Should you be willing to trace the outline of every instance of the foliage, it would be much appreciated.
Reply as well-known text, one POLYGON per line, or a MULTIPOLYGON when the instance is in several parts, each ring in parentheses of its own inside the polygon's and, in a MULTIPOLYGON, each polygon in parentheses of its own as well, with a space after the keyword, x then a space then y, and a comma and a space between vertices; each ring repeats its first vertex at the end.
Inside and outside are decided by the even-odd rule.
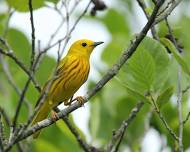
MULTIPOLYGON (((144 101, 145 105, 128 129, 121 147, 128 147, 133 151, 138 151, 141 147, 142 140, 146 133, 146 129, 147 123, 158 132, 160 136, 164 136, 167 140, 167 146, 172 149, 176 143, 168 131, 164 126, 157 114, 153 109, 152 98, 154 99, 168 124, 177 135, 178 133, 178 116, 176 102, 178 86, 177 81, 178 67, 181 66, 183 71, 181 76, 182 90, 189 86, 190 82, 190 50, 190 36, 189 31, 190 17, 182 13, 171 26, 177 29, 174 34, 182 43, 184 47, 184 52, 180 54, 171 41, 163 37, 168 34, 167 28, 165 23, 158 27, 158 31, 161 42, 155 40, 149 36, 146 37, 133 55, 123 67, 117 76, 110 81, 90 102, 90 108, 89 129, 92 139, 92 144, 102 147, 111 139, 113 130, 119 128, 123 120, 127 119, 131 110, 138 101, 144 101), (171 51, 170 55, 167 51, 166 46, 171 51)), ((94 18, 88 16, 87 20, 92 19, 102 23, 107 29, 111 35, 111 40, 106 46, 100 57, 108 67, 111 67, 118 59, 129 44, 131 39, 135 37, 132 31, 133 18, 135 14, 136 9, 132 1, 120 0, 117 5, 123 4, 122 9, 115 7, 108 9, 103 16, 94 18), (134 14, 132 18, 128 13, 134 14)), ((65 151, 67 152, 82 151, 73 135, 64 123, 60 120, 54 125, 44 130, 40 138, 27 147, 27 151, 33 151, 60 152, 65 151)), ((6 40, 17 57, 28 67, 30 66, 31 44, 24 31, 13 27, 8 29, 6 40)), ((0 106, 3 107, 10 117, 13 119, 19 97, 9 83, 3 71, 3 66, 0 64, 0 106)), ((40 85, 43 86, 52 71, 48 70, 56 66, 56 59, 46 54, 39 66, 35 76, 40 85)), ((19 88, 23 88, 28 77, 10 58, 5 57, 16 84, 19 88)), ((14 9, 19 12, 28 12, 28 0, 7 0, 2 2, 0 0, 0 4, 6 2, 7 6, 14 9)), ((26 97, 31 103, 33 108, 39 95, 39 93, 31 83, 26 97)), ((184 136, 183 141, 185 150, 190 148, 189 140, 190 134, 190 119, 184 126, 184 136)), ((42 9, 48 2, 52 5, 57 4, 59 0, 34 0, 33 5, 34 9, 42 9)), ((188 104, 189 94, 188 91, 182 95, 183 116, 184 120, 189 111, 188 104)), ((3 32, 6 28, 6 22, 8 18, 8 13, 4 12, 0 14, 0 35, 3 35, 3 32)), ((19 118, 19 123, 25 122, 28 119, 29 113, 27 106, 23 106, 19 118)), ((85 135, 77 127, 73 121, 71 116, 70 118, 72 123, 78 130, 85 140, 85 135)), ((88 85, 90 90, 94 86, 95 82, 91 80, 88 85)), ((108 68, 98 71, 102 77, 108 68)), ((147 11, 151 12, 153 4, 151 3, 147 11)), ((185 2, 189 7, 189 1, 185 2)), ((6 125, 7 133, 9 129, 6 125)), ((23 142, 27 144, 28 140, 23 142)), ((13 151, 16 151, 15 146, 13 151)))

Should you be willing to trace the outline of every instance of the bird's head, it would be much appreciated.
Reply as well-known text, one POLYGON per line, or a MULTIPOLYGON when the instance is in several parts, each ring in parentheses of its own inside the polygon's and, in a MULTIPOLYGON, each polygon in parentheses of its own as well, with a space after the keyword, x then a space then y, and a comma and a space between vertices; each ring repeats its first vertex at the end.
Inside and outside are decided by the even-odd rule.
POLYGON ((79 40, 73 43, 70 48, 68 53, 70 54, 74 54, 72 53, 82 55, 87 55, 89 57, 95 47, 103 43, 104 42, 95 42, 91 40, 85 39, 81 39, 83 40, 79 40))

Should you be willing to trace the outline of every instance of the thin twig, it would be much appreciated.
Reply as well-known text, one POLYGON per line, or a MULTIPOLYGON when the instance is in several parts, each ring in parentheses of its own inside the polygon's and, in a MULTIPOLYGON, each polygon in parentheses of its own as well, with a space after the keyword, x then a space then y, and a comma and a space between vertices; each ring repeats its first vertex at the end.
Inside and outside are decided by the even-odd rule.
POLYGON ((14 10, 12 11, 10 7, 8 10, 8 19, 6 21, 5 26, 5 30, 4 28, 2 36, 5 38, 7 35, 9 27, 10 20, 14 12, 14 10))
MULTIPOLYGON (((44 52, 48 52, 46 51, 52 48, 60 43, 66 39, 67 41, 70 37, 70 36, 76 27, 79 22, 86 13, 91 3, 91 1, 89 1, 89 2, 84 10, 79 17, 78 17, 73 25, 68 33, 69 34, 65 34, 67 35, 65 36, 57 41, 58 42, 53 43, 51 46, 47 47, 42 51, 44 52)), ((62 50, 64 51, 65 45, 64 46, 62 50)))
POLYGON ((1 113, 0 114, 0 150, 3 151, 4 151, 4 145, 5 147, 4 140, 4 128, 2 120, 1 113))
POLYGON ((155 25, 162 21, 170 15, 175 8, 179 5, 182 0, 175 0, 177 1, 173 1, 172 5, 159 16, 158 16, 153 25, 155 25))
MULTIPOLYGON (((68 116, 66 116, 62 118, 65 123, 68 127, 77 140, 79 144, 84 151, 87 152, 91 152, 92 151, 92 147, 87 144, 82 138, 78 132, 72 125, 69 121, 68 116)), ((56 107, 56 108, 53 109, 57 112, 57 113, 61 111, 56 107)))
POLYGON ((127 128, 131 123, 137 115, 139 111, 140 111, 144 104, 144 102, 141 102, 137 103, 135 107, 132 110, 127 120, 123 121, 123 122, 118 130, 114 132, 113 136, 111 140, 107 146, 105 151, 108 152, 117 152, 119 149, 121 143, 123 139, 125 132, 127 128))
POLYGON ((179 129, 179 152, 183 152, 183 123, 182 108, 182 102, 181 104, 182 100, 181 85, 181 68, 179 64, 178 71, 178 87, 177 102, 178 115, 179 129))
POLYGON ((24 100, 25 95, 29 87, 30 81, 32 79, 29 78, 25 84, 24 88, 20 97, 19 101, 18 102, 18 106, 17 104, 16 110, 13 121, 13 131, 14 131, 16 126, 18 117, 20 112, 21 107, 24 100))
POLYGON ((8 115, 2 107, 0 107, 0 113, 4 118, 5 121, 8 126, 12 125, 11 124, 11 123, 10 119, 8 115))
POLYGON ((190 85, 188 86, 183 90, 182 89, 182 94, 186 93, 190 88, 190 85))
POLYGON ((175 133, 169 126, 167 122, 164 117, 160 111, 158 112, 156 111, 159 117, 163 123, 165 127, 173 138, 177 141, 179 141, 179 138, 175 133))
POLYGON ((13 132, 15 129, 17 121, 20 111, 21 107, 25 97, 25 95, 29 87, 31 79, 31 77, 33 77, 33 75, 35 67, 33 67, 33 66, 35 59, 35 29, 34 25, 33 12, 32 0, 28 0, 28 5, 30 13, 31 28, 32 30, 31 34, 32 42, 32 46, 31 61, 30 69, 31 73, 32 76, 30 77, 28 78, 27 82, 26 82, 23 90, 21 95, 17 106, 16 109, 15 115, 13 121, 13 132))
MULTIPOLYGON (((144 1, 144 0, 137 0, 137 1, 139 5, 143 11, 147 19, 148 20, 150 16, 147 12, 147 10, 146 12, 147 7, 144 1)), ((159 38, 157 34, 156 35, 156 30, 154 26, 151 27, 151 32, 154 39, 159 40, 159 38)))
POLYGON ((34 67, 33 69, 33 64, 35 60, 35 31, 34 22, 33 13, 33 9, 32 0, 28 0, 28 5, 30 13, 30 18, 32 33, 31 31, 32 45, 31 62, 30 69, 33 73, 34 67))
POLYGON ((0 53, 9 57, 24 71, 28 76, 28 77, 32 79, 31 80, 33 83, 35 88, 40 92, 41 90, 40 86, 35 79, 31 73, 24 64, 23 62, 18 59, 14 53, 9 50, 9 52, 7 52, 0 48, 0 53))
POLYGON ((158 115, 160 119, 163 123, 165 127, 173 138, 177 141, 179 141, 179 138, 175 133, 170 127, 162 114, 154 99, 152 96, 153 95, 150 95, 153 105, 155 109, 155 111, 158 115))
MULTIPOLYGON (((18 95, 20 97, 22 92, 21 91, 19 87, 18 87, 14 81, 11 73, 10 72, 8 64, 3 58, 4 57, 0 56, 0 61, 2 65, 2 68, 7 79, 9 83, 18 95)), ((25 98, 24 97, 24 102, 28 110, 29 110, 29 115, 32 111, 32 106, 29 101, 25 98)))
POLYGON ((190 117, 190 112, 188 112, 188 113, 185 120, 183 122, 184 125, 189 119, 190 117))
MULTIPOLYGON (((178 72, 177 87, 178 88, 177 93, 177 104, 178 114, 179 130, 179 136, 178 134, 179 138, 178 142, 179 146, 179 152, 183 152, 183 123, 182 108, 182 102, 181 104, 182 99, 182 95, 181 80, 181 67, 179 64, 178 68, 178 72)), ((172 41, 177 50, 179 50, 177 43, 174 36, 173 37, 173 32, 171 28, 167 19, 166 17, 165 21, 168 29, 168 31, 172 39, 172 41)))
POLYGON ((69 121, 68 117, 66 116, 67 117, 63 117, 63 119, 65 123, 68 127, 72 133, 76 138, 78 142, 82 148, 85 152, 91 152, 92 151, 90 146, 82 139, 80 135, 77 131, 71 124, 69 121))

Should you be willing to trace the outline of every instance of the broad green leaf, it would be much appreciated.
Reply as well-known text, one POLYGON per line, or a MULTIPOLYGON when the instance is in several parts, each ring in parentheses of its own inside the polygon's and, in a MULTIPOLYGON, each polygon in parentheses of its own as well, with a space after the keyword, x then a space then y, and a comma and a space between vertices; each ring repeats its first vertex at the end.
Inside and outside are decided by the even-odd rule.
POLYGON ((135 82, 141 84, 144 90, 148 90, 150 89, 155 77, 155 73, 156 67, 154 60, 150 53, 143 47, 140 47, 134 54, 130 59, 127 65, 128 66, 128 70, 126 70, 126 72, 129 71, 133 77, 135 82))
POLYGON ((172 95, 173 95, 174 91, 174 87, 172 86, 171 86, 166 89, 158 96, 157 101, 156 101, 159 106, 160 106, 165 103, 168 102, 172 95))
POLYGON ((109 10, 104 18, 101 19, 101 20, 106 26, 110 32, 114 35, 116 34, 127 35, 129 34, 129 29, 128 25, 129 26, 126 21, 126 14, 125 16, 119 12, 113 9, 109 9, 109 10), (118 24, 115 24, 116 23, 118 24))
POLYGON ((45 55, 43 59, 40 63, 39 67, 36 73, 36 77, 40 84, 43 85, 45 84, 50 77, 56 65, 56 62, 54 58, 49 56, 45 55))
MULTIPOLYGON (((57 149, 61 150, 62 151, 68 152, 79 151, 79 152, 81 151, 77 141, 74 136, 67 127, 65 123, 61 120, 59 120, 59 121, 52 125, 44 129, 43 129, 41 134, 38 138, 38 139, 42 139, 48 142, 57 147, 57 149)), ((41 145, 35 144, 39 141, 37 139, 35 142, 34 140, 35 147, 37 148, 39 148, 35 146, 39 146, 41 145)), ((47 149, 44 147, 46 149, 41 149, 41 151, 43 151, 47 149)), ((48 151, 46 152, 50 152, 52 151, 48 151)))
POLYGON ((126 49, 129 42, 130 33, 130 29, 128 23, 127 25, 127 21, 126 16, 124 16, 119 12, 113 9, 110 9, 109 12, 107 12, 106 16, 100 19, 101 22, 104 23, 107 28, 112 35, 112 39, 110 43, 107 45, 102 54, 102 59, 109 65, 111 65, 116 62, 119 57, 120 57, 122 52, 126 49), (113 19, 114 17, 114 21, 113 19), (118 24, 115 24, 116 23, 118 24))
POLYGON ((188 65, 182 57, 178 52, 175 47, 171 41, 165 38, 162 38, 160 39, 163 44, 169 48, 169 49, 172 53, 174 57, 181 66, 185 73, 186 72, 189 76, 190 74, 190 67, 189 69, 188 65))
POLYGON ((124 89, 122 92, 118 91, 119 89, 120 91, 119 87, 122 88, 122 87, 117 85, 117 87, 115 87, 116 85, 115 81, 113 81, 108 84, 110 85, 106 85, 102 91, 97 94, 96 95, 93 99, 94 100, 90 102, 91 104, 90 109, 91 107, 91 113, 89 121, 89 126, 91 134, 93 137, 93 142, 97 142, 100 143, 100 146, 106 144, 106 143, 111 137, 113 128, 115 128, 116 124, 114 121, 107 121, 108 119, 113 118, 114 118, 115 115, 117 115, 116 109, 116 105, 119 100, 119 98, 121 98, 127 93, 123 94, 124 89), (114 88, 115 90, 112 89, 114 88))
POLYGON ((9 44, 11 48, 19 59, 26 64, 29 65, 30 61, 30 55, 31 51, 30 48, 30 44, 27 38, 24 33, 18 30, 19 29, 10 28, 8 32, 7 39, 9 44))
POLYGON ((36 149, 34 150, 39 151, 43 151, 41 150, 48 152, 62 152, 62 149, 61 149, 55 145, 50 142, 46 141, 48 140, 38 139, 38 143, 37 141, 35 144, 36 149))
POLYGON ((127 86, 127 84, 123 84, 123 85, 126 89, 129 95, 134 98, 141 101, 148 103, 150 103, 149 99, 147 98, 143 95, 135 90, 132 89, 127 86))
POLYGON ((100 112, 101 104, 98 100, 98 98, 95 98, 91 103, 90 110, 91 108, 91 113, 89 121, 89 128, 91 135, 93 139, 97 139, 99 137, 97 137, 99 129, 100 129, 99 126, 101 126, 100 121, 101 117, 100 116, 100 112))
POLYGON ((102 54, 102 58, 104 62, 110 66, 114 64, 112 63, 115 63, 121 55, 124 50, 126 49, 128 41, 127 40, 126 36, 122 35, 115 35, 112 39, 110 43, 108 44, 104 50, 104 52, 102 54))
MULTIPOLYGON (((25 12, 29 11, 28 0, 6 0, 9 5, 10 6, 17 10, 17 11, 21 12, 25 12)), ((36 9, 42 7, 44 4, 44 0, 32 0, 33 8, 34 9, 36 9)))
POLYGON ((56 4, 60 1, 58 0, 45 0, 45 1, 54 3, 55 4, 56 4))
POLYGON ((169 79, 168 73, 170 69, 169 67, 170 63, 170 61, 169 57, 165 48, 162 44, 155 40, 149 37, 146 37, 143 41, 138 49, 139 50, 141 50, 141 46, 151 54, 154 60, 155 65, 156 69, 155 72, 155 76, 153 85, 153 89, 156 91, 161 89, 165 82, 163 82, 168 80, 166 79, 169 79), (159 82, 163 81, 162 82, 162 83, 159 82))

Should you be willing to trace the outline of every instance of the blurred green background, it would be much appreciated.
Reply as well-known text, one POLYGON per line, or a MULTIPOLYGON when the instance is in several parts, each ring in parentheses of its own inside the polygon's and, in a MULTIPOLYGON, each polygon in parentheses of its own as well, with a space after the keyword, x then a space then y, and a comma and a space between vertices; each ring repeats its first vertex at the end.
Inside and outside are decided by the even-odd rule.
MULTIPOLYGON (((158 105, 162 105, 160 109, 169 125, 175 132, 178 136, 178 129, 177 94, 177 76, 179 64, 183 67, 181 76, 182 90, 190 85, 190 79, 188 71, 190 67, 190 36, 189 32, 190 20, 190 11, 189 13, 190 2, 186 0, 170 15, 169 21, 175 35, 184 47, 184 53, 179 55, 187 67, 185 71, 183 63, 167 53, 166 49, 162 44, 151 38, 151 34, 144 39, 133 56, 123 67, 117 76, 110 81, 105 87, 90 100, 88 108, 90 108, 89 118, 87 127, 89 131, 90 140, 88 139, 89 143, 100 148, 105 146, 112 137, 112 131, 120 127, 123 120, 127 119, 130 112, 137 102, 142 99, 138 95, 144 96, 147 92, 151 93, 158 105)), ((96 63, 95 69, 98 76, 95 79, 91 78, 87 85, 90 90, 95 84, 118 59, 129 44, 131 40, 147 21, 136 1, 128 0, 113 0, 104 2, 109 4, 107 9, 102 12, 98 12, 95 17, 90 16, 89 10, 84 17, 86 25, 92 21, 99 24, 105 28, 105 34, 109 35, 109 42, 105 42, 105 47, 100 56, 102 63, 96 63)), ((157 114, 153 111, 153 107, 149 104, 145 105, 138 115, 128 128, 120 149, 121 152, 128 151, 136 152, 141 150, 146 151, 152 147, 157 147, 157 151, 173 151, 176 143, 164 126, 157 114), (151 146, 151 139, 148 140, 149 145, 144 147, 144 139, 151 130, 158 135, 159 142, 151 146)), ((30 60, 30 51, 31 47, 30 36, 21 28, 11 26, 7 29, 8 10, 14 10, 23 14, 28 13, 27 0, 0 0, 0 36, 3 37, 4 31, 7 31, 5 39, 19 59, 27 66, 29 66, 30 60)), ((75 138, 70 132, 66 125, 62 121, 58 121, 57 123, 45 129, 39 139, 36 140, 28 139, 22 142, 25 149, 29 152, 35 151, 38 152, 42 151, 51 152, 75 152, 82 151, 75 138)), ((13 118, 15 110, 19 97, 8 81, 1 64, 0 67, 0 106, 3 107, 10 117, 13 118)), ((37 81, 42 85, 45 83, 56 63, 56 59, 51 55, 45 55, 37 71, 36 76, 37 81)), ((16 84, 19 88, 23 88, 27 79, 27 75, 10 59, 4 57, 10 69, 10 71, 16 84)), ((58 4, 60 0, 34 0, 34 8, 39 11, 48 5, 53 6, 58 4)), ((184 151, 190 149, 190 119, 184 126, 184 137, 183 137, 184 151)), ((39 94, 32 84, 31 84, 27 93, 26 97, 31 103, 34 106, 39 94)), ((183 116, 184 120, 187 114, 190 110, 189 95, 188 91, 182 96, 183 116)), ((164 21, 156 27, 159 37, 163 37, 169 33, 164 21)), ((19 123, 25 122, 29 115, 27 107, 23 104, 19 118, 19 123)), ((80 8, 71 18, 77 18, 84 6, 80 4, 80 8)), ((151 1, 147 0, 148 8, 148 12, 152 12, 153 6, 151 1)), ((79 132, 85 140, 86 135, 78 128, 79 132)), ((72 117, 70 117, 73 124, 77 129, 77 124, 75 124, 72 117)), ((12 151, 18 151, 15 146, 12 151)))

